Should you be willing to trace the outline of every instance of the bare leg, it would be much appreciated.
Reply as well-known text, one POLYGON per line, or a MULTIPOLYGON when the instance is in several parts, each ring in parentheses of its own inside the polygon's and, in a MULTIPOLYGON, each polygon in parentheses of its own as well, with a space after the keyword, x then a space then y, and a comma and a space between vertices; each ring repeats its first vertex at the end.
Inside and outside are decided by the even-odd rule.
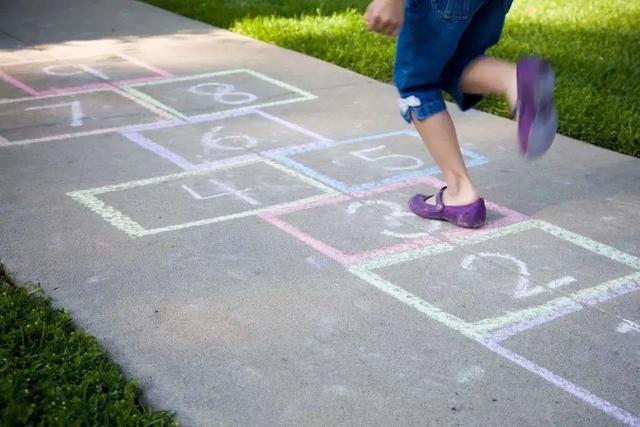
POLYGON ((481 57, 472 62, 465 70, 462 76, 461 85, 463 92, 474 94, 500 94, 505 96, 512 109, 514 108, 517 100, 517 86, 516 67, 514 64, 491 57, 481 57))
MULTIPOLYGON (((444 194, 444 204, 452 206, 468 205, 478 199, 478 195, 472 183, 462 156, 452 120, 449 114, 445 111, 428 118, 424 121, 412 120, 431 155, 440 168, 447 185, 447 189, 444 194)), ((517 100, 517 88, 516 69, 515 65, 504 61, 489 57, 481 57, 469 65, 463 74, 461 85, 464 93, 483 94, 495 93, 504 95, 513 110, 517 100)), ((426 202, 433 204, 435 200, 431 198, 426 202)))
MULTIPOLYGON (((412 120, 431 155, 440 168, 447 185, 447 189, 444 194, 444 204, 453 206, 470 204, 478 199, 478 195, 471 181, 460 150, 453 123, 449 114, 445 110, 422 121, 412 120)), ((434 203, 432 197, 426 202, 434 203)))

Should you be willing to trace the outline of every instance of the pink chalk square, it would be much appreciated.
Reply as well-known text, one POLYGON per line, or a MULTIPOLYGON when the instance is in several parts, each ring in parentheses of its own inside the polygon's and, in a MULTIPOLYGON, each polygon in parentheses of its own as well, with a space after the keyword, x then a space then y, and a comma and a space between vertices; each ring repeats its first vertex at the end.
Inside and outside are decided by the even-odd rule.
POLYGON ((16 86, 16 85, 8 82, 6 76, 0 68, 0 100, 12 99, 21 98, 25 97, 25 90, 16 86))
POLYGON ((127 54, 119 53, 107 55, 68 58, 59 60, 51 59, 36 61, 24 61, 0 65, 0 80, 25 94, 33 96, 42 96, 94 90, 116 85, 125 85, 158 80, 173 77, 169 72, 155 67, 127 54))
POLYGON ((264 212, 260 216, 266 221, 297 238, 320 252, 342 264, 350 265, 385 256, 418 248, 467 235, 486 233, 496 228, 525 220, 525 216, 493 203, 488 203, 488 222, 484 230, 461 230, 445 222, 426 220, 415 215, 407 209, 407 199, 417 192, 431 194, 443 185, 442 181, 433 177, 422 177, 408 181, 397 183, 370 191, 332 197, 316 203, 298 206, 284 210, 264 212))

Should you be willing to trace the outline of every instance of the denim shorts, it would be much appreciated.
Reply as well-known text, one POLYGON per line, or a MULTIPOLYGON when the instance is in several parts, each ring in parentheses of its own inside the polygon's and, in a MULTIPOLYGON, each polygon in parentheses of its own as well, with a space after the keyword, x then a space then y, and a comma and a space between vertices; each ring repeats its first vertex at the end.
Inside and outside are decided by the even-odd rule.
POLYGON ((420 121, 446 109, 442 92, 450 93, 462 111, 469 109, 481 99, 480 95, 462 93, 460 86, 461 77, 465 69, 472 61, 485 54, 486 50, 498 42, 504 25, 504 20, 513 0, 405 0, 405 21, 398 37, 394 74, 394 80, 401 97, 399 103, 403 117, 410 123, 412 116, 420 121))

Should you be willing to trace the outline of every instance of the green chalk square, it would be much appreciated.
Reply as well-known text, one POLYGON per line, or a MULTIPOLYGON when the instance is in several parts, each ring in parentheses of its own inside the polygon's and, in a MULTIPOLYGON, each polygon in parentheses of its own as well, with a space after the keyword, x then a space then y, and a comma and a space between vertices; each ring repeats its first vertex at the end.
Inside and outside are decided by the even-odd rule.
MULTIPOLYGON (((542 221, 530 220, 500 228, 483 234, 469 233, 457 239, 454 244, 445 243, 392 255, 382 259, 365 262, 350 268, 351 272, 379 289, 468 336, 481 339, 490 336, 494 331, 531 321, 537 318, 545 318, 542 323, 588 305, 595 305, 623 294, 640 288, 640 259, 588 238, 542 221), (574 256, 588 272, 579 281, 571 276, 564 276, 555 281, 549 279, 554 277, 548 265, 537 268, 539 272, 532 276, 527 271, 523 272, 514 260, 491 256, 486 258, 501 267, 500 277, 507 276, 518 287, 520 279, 547 275, 542 282, 530 280, 520 287, 525 296, 512 307, 499 307, 499 314, 489 312, 503 301, 505 295, 498 294, 483 298, 486 287, 481 285, 465 294, 459 293, 448 299, 442 295, 456 291, 457 283, 446 283, 439 288, 451 287, 442 291, 434 287, 436 296, 441 291, 440 298, 421 298, 422 291, 409 290, 407 277, 415 277, 424 272, 425 268, 409 262, 420 260, 434 267, 436 256, 454 254, 456 249, 467 248, 472 245, 493 241, 503 236, 516 235, 533 231, 541 231, 550 238, 560 239, 556 246, 565 246, 564 250, 581 248, 587 251, 574 256), (460 303, 460 295, 470 297, 468 304, 476 304, 476 310, 481 314, 474 319, 465 318, 451 306, 460 303), (404 268, 402 279, 390 279, 379 270, 400 265, 404 268), (605 259, 614 262, 605 269, 600 264, 605 259), (547 288, 543 285, 557 286, 557 288, 547 288), (434 304, 426 300, 437 300, 434 304), (395 283, 403 283, 401 288, 395 283)), ((478 264, 483 252, 464 251, 467 257, 478 264)), ((553 264, 554 252, 546 255, 553 264)), ((468 310, 464 303, 461 310, 468 310)), ((533 248, 540 251, 546 248, 533 248)), ((489 282, 488 287, 496 285, 489 282)))

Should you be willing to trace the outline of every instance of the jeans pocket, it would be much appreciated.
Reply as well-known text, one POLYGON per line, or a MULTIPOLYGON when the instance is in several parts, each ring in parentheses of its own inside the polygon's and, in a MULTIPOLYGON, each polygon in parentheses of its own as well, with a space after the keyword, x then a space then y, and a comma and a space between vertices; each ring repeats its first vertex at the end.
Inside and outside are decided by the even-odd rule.
POLYGON ((512 5, 513 1, 514 0, 502 0, 503 2, 503 6, 505 14, 506 13, 508 13, 512 5))
POLYGON ((432 9, 442 17, 447 20, 466 20, 470 18, 472 14, 471 5, 471 0, 431 0, 432 9))

